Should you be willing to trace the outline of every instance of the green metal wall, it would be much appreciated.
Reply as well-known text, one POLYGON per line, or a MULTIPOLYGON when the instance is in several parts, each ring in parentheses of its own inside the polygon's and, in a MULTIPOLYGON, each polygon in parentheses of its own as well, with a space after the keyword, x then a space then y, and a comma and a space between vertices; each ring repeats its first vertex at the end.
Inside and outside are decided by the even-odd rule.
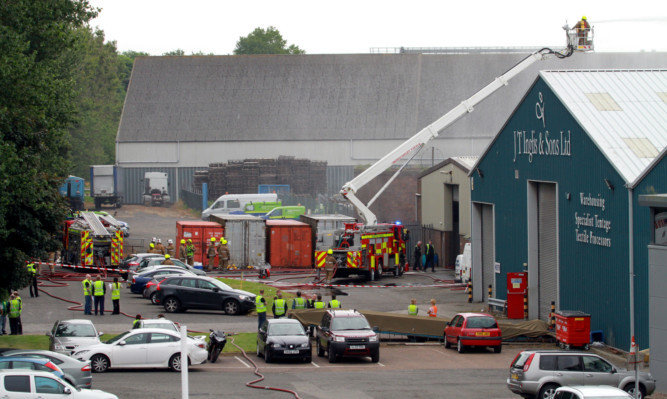
MULTIPOLYGON (((478 164, 482 175, 473 172, 472 201, 495 204, 495 235, 496 261, 501 263, 501 273, 496 275, 497 298, 506 298, 506 273, 523 271, 523 264, 528 258, 527 186, 529 181, 557 183, 559 280, 559 310, 580 310, 591 314, 591 330, 603 330, 607 344, 622 348, 629 348, 630 337, 629 286, 628 194, 622 179, 590 138, 543 81, 538 79, 478 164), (588 217, 609 222, 609 227, 577 225, 577 217, 588 217), (582 203, 582 196, 604 200, 604 209, 582 203), (590 242, 591 234, 602 239, 596 243, 590 242), (555 141, 547 145, 547 132, 555 141), (608 187, 605 178, 614 186, 613 190, 608 187), (582 234, 577 241, 577 231, 582 234)), ((648 283, 647 279, 648 209, 637 206, 637 192, 634 201, 635 272, 636 336, 640 347, 648 348, 648 283)), ((667 178, 664 168, 653 171, 645 180, 647 185, 664 192, 667 187, 667 178)), ((642 183, 636 191, 643 193, 647 190, 642 183)))

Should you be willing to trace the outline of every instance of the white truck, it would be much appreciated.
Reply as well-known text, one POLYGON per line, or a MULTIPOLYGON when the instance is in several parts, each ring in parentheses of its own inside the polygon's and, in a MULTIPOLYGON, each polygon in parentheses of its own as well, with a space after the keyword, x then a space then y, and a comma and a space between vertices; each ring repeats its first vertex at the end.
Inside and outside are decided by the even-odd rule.
POLYGON ((94 200, 95 208, 99 210, 103 204, 110 204, 117 208, 122 207, 123 197, 123 171, 119 166, 113 165, 92 165, 90 168, 90 193, 94 200))
POLYGON ((167 206, 170 202, 170 197, 168 193, 169 188, 168 175, 167 173, 159 172, 146 172, 143 179, 144 185, 144 192, 143 197, 145 206, 167 206))

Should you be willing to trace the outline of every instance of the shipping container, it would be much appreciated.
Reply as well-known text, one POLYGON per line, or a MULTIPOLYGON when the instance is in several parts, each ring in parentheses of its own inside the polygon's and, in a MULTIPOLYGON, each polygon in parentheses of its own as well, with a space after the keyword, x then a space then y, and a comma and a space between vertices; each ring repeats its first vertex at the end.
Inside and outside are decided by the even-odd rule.
POLYGON ((342 229, 345 227, 345 223, 352 223, 356 222, 356 219, 352 217, 340 214, 309 214, 309 215, 300 215, 300 221, 307 224, 311 227, 311 234, 314 250, 326 250, 332 247, 331 239, 326 239, 327 237, 331 238, 333 236, 332 232, 338 229, 342 229))
POLYGON ((222 226, 218 223, 201 221, 176 221, 176 254, 180 254, 181 239, 187 240, 192 239, 195 249, 194 261, 203 264, 207 262, 206 256, 207 246, 211 238, 215 236, 217 244, 223 236, 224 230, 222 226))
POLYGON ((211 215, 211 221, 218 223, 223 227, 230 252, 230 264, 240 268, 247 268, 248 266, 259 267, 264 266, 265 262, 266 240, 266 226, 264 220, 250 215, 211 215))
POLYGON ((267 258, 270 265, 275 268, 311 268, 313 264, 312 259, 312 246, 311 227, 305 223, 292 220, 266 220, 267 238, 267 258))

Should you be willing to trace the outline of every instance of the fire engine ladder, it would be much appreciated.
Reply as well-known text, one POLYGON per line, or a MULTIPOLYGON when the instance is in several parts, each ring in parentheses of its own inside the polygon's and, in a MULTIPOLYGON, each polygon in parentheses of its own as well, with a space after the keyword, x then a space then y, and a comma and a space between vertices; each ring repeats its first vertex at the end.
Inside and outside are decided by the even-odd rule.
POLYGON ((91 230, 95 236, 110 236, 110 234, 99 219, 95 213, 91 212, 81 212, 81 215, 88 224, 91 230))
POLYGON ((101 219, 102 219, 107 222, 112 226, 116 228, 116 229, 120 229, 122 227, 119 221, 114 218, 113 216, 109 215, 96 215, 101 219))

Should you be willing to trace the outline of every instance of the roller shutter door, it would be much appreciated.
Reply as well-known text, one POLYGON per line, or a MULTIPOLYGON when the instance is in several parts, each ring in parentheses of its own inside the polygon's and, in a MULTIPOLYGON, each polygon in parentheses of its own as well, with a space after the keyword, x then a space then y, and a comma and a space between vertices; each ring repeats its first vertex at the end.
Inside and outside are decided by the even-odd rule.
POLYGON ((538 262, 539 284, 539 319, 547 321, 549 316, 551 301, 557 301, 558 285, 558 274, 557 251, 558 247, 557 234, 556 184, 539 183, 538 186, 537 200, 538 204, 538 262))
POLYGON ((493 245, 494 241, 493 214, 493 209, 492 205, 483 205, 482 208, 482 286, 484 302, 486 302, 487 294, 489 285, 494 285, 493 289, 495 294, 494 273, 494 252, 493 245))

